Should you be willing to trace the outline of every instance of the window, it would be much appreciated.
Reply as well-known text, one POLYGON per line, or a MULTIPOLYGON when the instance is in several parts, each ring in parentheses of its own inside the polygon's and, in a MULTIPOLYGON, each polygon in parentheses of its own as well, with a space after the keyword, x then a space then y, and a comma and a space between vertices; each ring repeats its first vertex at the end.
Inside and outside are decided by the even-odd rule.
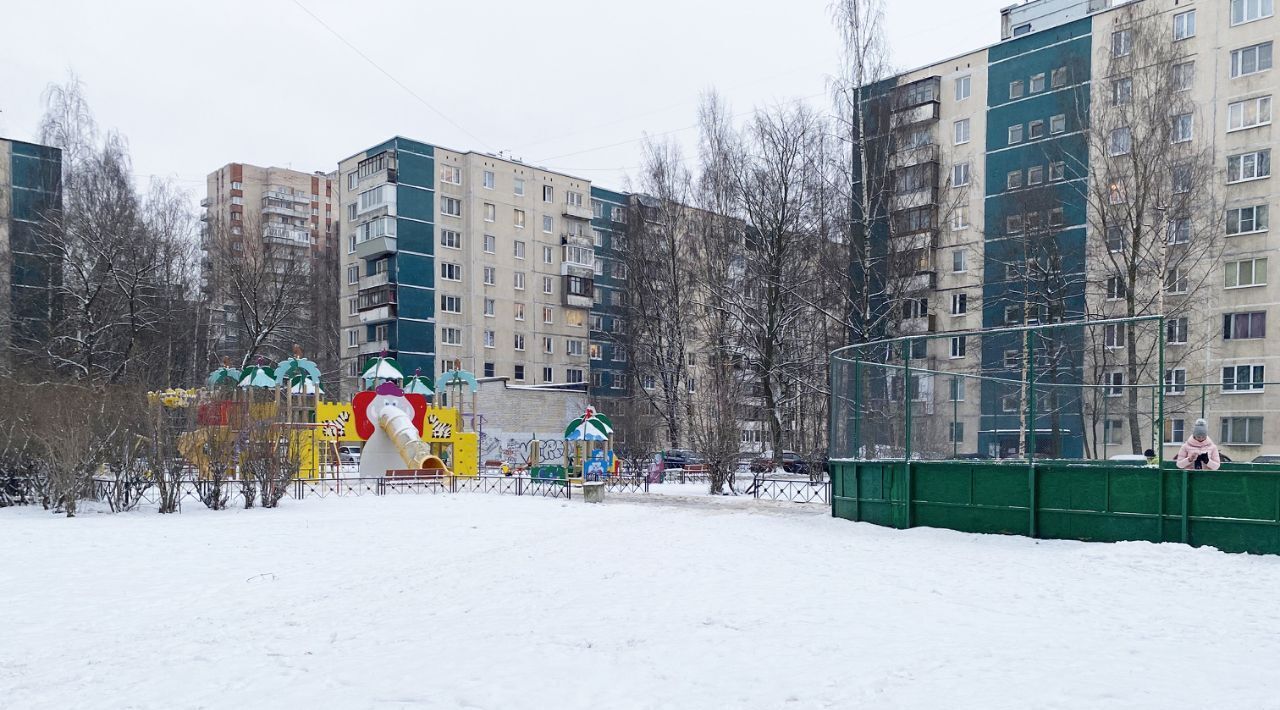
POLYGON ((462 213, 461 200, 452 197, 442 196, 440 202, 440 210, 442 215, 457 217, 461 217, 462 213))
POLYGON ((1259 312, 1248 312, 1224 314, 1223 320, 1224 340, 1260 339, 1265 337, 1265 328, 1266 314, 1264 310, 1259 312))
POLYGON ((643 389, 648 390, 654 390, 656 386, 656 381, 654 375, 644 375, 642 378, 642 385, 643 389))
POLYGON ((1189 113, 1176 115, 1173 119, 1171 137, 1171 142, 1178 143, 1189 142, 1193 139, 1194 125, 1193 116, 1189 113))
POLYGON ((496 285, 496 269, 492 266, 483 266, 483 284, 486 286, 492 286, 496 285))
POLYGON ((515 258, 521 260, 525 259, 526 253, 525 242, 517 240, 513 242, 513 253, 515 258))
POLYGON ((1045 123, 1043 120, 1033 120, 1028 125, 1028 140, 1035 140, 1044 137, 1045 123))
POLYGON ((460 167, 445 165, 441 167, 440 177, 441 182, 451 184, 460 185, 462 182, 462 172, 460 167))
POLYGON ((1114 156, 1127 155, 1131 149, 1131 129, 1128 127, 1120 127, 1112 130, 1109 137, 1108 146, 1109 155, 1114 156))
POLYGON ((1189 218, 1173 218, 1169 221, 1167 229, 1167 243, 1171 245, 1184 245, 1190 243, 1190 231, 1191 223, 1189 218))
POLYGON ((1061 161, 1050 162, 1049 181, 1060 181, 1065 179, 1065 162, 1061 161))
POLYGON ((356 347, 358 344, 358 329, 352 329, 347 331, 347 343, 348 347, 356 347))
POLYGON ((1028 89, 1030 93, 1037 93, 1045 91, 1046 74, 1042 73, 1031 76, 1028 89))
POLYGON ((1119 179, 1113 179, 1108 186, 1108 199, 1110 204, 1115 205, 1124 204, 1127 200, 1127 190, 1125 184, 1119 179))
POLYGON ((542 311, 543 324, 554 324, 554 309, 550 306, 543 306, 542 311))
POLYGON ((1023 132, 1024 128, 1022 124, 1019 124, 1008 127, 1008 142, 1010 145, 1021 143, 1023 139, 1023 132))
POLYGON ((1124 373, 1120 371, 1109 372, 1104 374, 1105 396, 1110 397, 1118 397, 1124 395, 1124 373))
POLYGON ((908 320, 918 318, 922 318, 928 316, 928 302, 926 298, 910 298, 903 302, 903 318, 908 320))
POLYGON ((1048 212, 1048 223, 1050 227, 1060 227, 1065 224, 1064 217, 1064 209, 1061 207, 1050 208, 1048 212))
POLYGON ((604 323, 603 316, 599 314, 590 314, 590 327, 591 331, 604 332, 604 323))
POLYGON ((1195 36, 1196 32, 1196 15, 1195 10, 1191 10, 1174 15, 1173 20, 1173 41, 1179 41, 1195 36))
POLYGON ((1021 170, 1008 172, 1006 182, 1008 190, 1016 189, 1022 187, 1022 182, 1023 174, 1021 170))
POLYGON ((566 191, 566 204, 570 206, 579 207, 583 207, 583 196, 581 193, 572 191, 566 191))
POLYGON ((626 223, 626 213, 625 208, 614 206, 611 211, 611 221, 619 223, 626 223))
POLYGON ((1020 234, 1023 230, 1023 220, 1022 215, 1009 215, 1006 219, 1006 232, 1009 234, 1020 234))
POLYGON ((1274 11, 1273 0, 1231 0, 1231 25, 1237 25, 1272 16, 1274 11))
POLYGON ((959 336, 950 338, 950 359, 958 359, 966 357, 966 338, 961 336, 959 336))
POLYGON ((1165 289, 1167 293, 1176 295, 1187 294, 1189 287, 1189 280, 1187 272, 1181 268, 1174 268, 1166 271, 1165 280, 1165 289))
MULTIPOLYGON (((513 333, 513 346, 515 351, 525 351, 525 335, 521 333, 513 333)), ((517 379, 523 379, 518 377, 517 379)))
POLYGON ((952 187, 960 187, 968 185, 970 181, 970 162, 964 162, 953 165, 952 187))
POLYGON ((459 328, 447 327, 442 327, 440 330, 441 340, 442 344, 456 346, 461 345, 462 341, 461 331, 459 328))
POLYGON ((951 315, 963 315, 967 313, 967 294, 963 293, 952 294, 951 303, 951 315))
POLYGON ((1257 205, 1248 207, 1227 209, 1227 235, 1232 236, 1250 234, 1267 231, 1268 227, 1268 205, 1257 205))
POLYGON ((1181 395, 1186 393, 1186 370, 1182 368, 1165 369, 1164 380, 1164 391, 1166 395, 1181 395))
POLYGON ((1263 417, 1224 417, 1221 422, 1221 435, 1219 439, 1220 443, 1239 445, 1261 445, 1263 441, 1263 417))
POLYGON ((549 185, 543 185, 542 190, 542 198, 544 203, 554 203, 554 188, 549 185))
POLYGON ((1120 57, 1129 55, 1132 50, 1132 30, 1121 30, 1112 34, 1112 40, 1111 47, 1113 57, 1120 57))
POLYGON ((495 186, 495 173, 486 169, 483 173, 483 188, 492 190, 495 186))
POLYGON ((1190 165, 1175 165, 1171 170, 1171 189, 1174 194, 1185 194, 1191 190, 1193 181, 1193 171, 1190 165))
POLYGON ((593 246, 600 248, 604 248, 604 239, 603 232, 598 229, 592 229, 592 236, 593 246))
POLYGON ((1043 183, 1044 179, 1044 167, 1040 165, 1029 167, 1027 174, 1027 185, 1039 185, 1043 183))
POLYGON ((954 122, 953 129, 954 144, 959 145, 968 143, 970 140, 970 119, 965 118, 954 122))
POLYGON ((542 246, 543 260, 543 264, 553 264, 554 260, 554 249, 550 246, 542 246))
MULTIPOLYGON (((516 196, 521 197, 525 195, 525 180, 522 178, 515 178, 513 182, 513 194, 516 196)), ((520 368, 521 372, 523 371, 523 366, 516 366, 520 368)), ((523 376, 516 378, 519 379, 523 379, 523 376)))
POLYGON ((1182 444, 1185 440, 1185 420, 1181 418, 1171 418, 1165 420, 1164 433, 1164 442, 1167 444, 1182 444))
POLYGON ((1236 78, 1257 73, 1268 70, 1272 67, 1272 42, 1266 42, 1231 51, 1231 77, 1236 78))
POLYGON ((347 282, 349 285, 358 283, 359 275, 359 265, 350 265, 347 269, 347 282))
POLYGON ((483 251, 490 254, 496 253, 496 236, 485 234, 482 239, 483 251))
POLYGON ((953 273, 963 273, 967 271, 967 259, 966 252, 962 249, 956 249, 952 251, 953 269, 953 273))
POLYGON ((1001 398, 1001 410, 1005 413, 1014 413, 1019 411, 1019 395, 1015 394, 1011 395, 1006 395, 1001 398))
POLYGON ((543 367, 542 373, 544 382, 549 383, 553 382, 553 372, 551 367, 543 367))
POLYGON ((1124 421, 1120 419, 1108 419, 1104 421, 1104 442, 1111 445, 1121 445, 1124 441, 1124 421))
POLYGON ((950 441, 954 443, 959 443, 964 441, 964 422, 960 422, 950 422, 949 433, 950 441))
POLYGON ((554 339, 549 336, 543 336, 542 341, 542 352, 545 354, 554 354, 554 339))
POLYGON ((591 381, 591 386, 594 388, 599 388, 603 386, 603 373, 599 371, 593 371, 590 373, 591 381))
POLYGON ((1108 225, 1106 228, 1106 246, 1109 253, 1119 253, 1124 251, 1126 246, 1126 242, 1122 228, 1117 225, 1108 225))
MULTIPOLYGON (((483 347, 488 348, 495 348, 495 331, 491 330, 483 330, 483 347)), ((493 376, 490 374, 486 376, 493 376)))
POLYGON ((584 341, 577 339, 566 339, 566 353, 570 356, 576 356, 581 357, 584 353, 584 341))
POLYGON ((483 302, 483 315, 486 317, 495 317, 496 313, 496 303, 494 299, 490 298, 485 298, 483 302))
POLYGON ((1051 117, 1049 127, 1050 134, 1055 135, 1063 133, 1065 130, 1065 114, 1060 114, 1051 117))
MULTIPOLYGON (((965 206, 957 206, 952 216, 951 231, 962 231, 968 227, 967 216, 967 210, 965 206)), ((925 208, 926 219, 931 220, 932 218, 930 208, 925 208)))
POLYGON ((1126 342, 1125 323, 1113 324, 1105 324, 1103 336, 1105 349, 1116 349, 1124 347, 1126 342))
POLYGON ((1172 79, 1172 83, 1175 91, 1186 91, 1191 89, 1194 81, 1195 74, 1193 61, 1188 61, 1175 64, 1171 67, 1172 79))
POLYGON ((496 222, 496 205, 489 203, 484 203, 484 221, 489 222, 496 222))
POLYGON ((516 228, 524 228, 526 224, 526 214, 524 210, 518 209, 513 209, 513 223, 516 228))
POLYGON ((348 315, 355 316, 358 312, 358 299, 354 297, 347 299, 348 307, 348 315))
POLYGON ((457 296, 441 294, 440 299, 440 311, 447 313, 461 313, 461 298, 457 296))
POLYGON ((513 315, 515 321, 525 321, 525 304, 521 303, 515 303, 513 306, 513 315))
POLYGON ((627 264, 622 262, 616 262, 613 266, 613 277, 618 280, 626 280, 628 277, 628 273, 627 264))
POLYGON ((545 233, 550 234, 554 232, 554 218, 550 215, 544 215, 542 219, 542 231, 545 233))
POLYGON ((597 343, 591 343, 589 347, 589 359, 595 361, 602 360, 602 345, 597 343))
POLYGON ((441 262, 441 267, 440 274, 442 279, 453 281, 461 281, 461 265, 449 262, 441 262))
POLYGON ((1023 319, 1022 308, 1018 306, 1006 306, 1004 310, 1004 323, 1008 325, 1018 324, 1022 322, 1023 319))
POLYGON ((954 79, 954 87, 955 101, 962 101, 969 98, 971 94, 971 76, 964 76, 954 79))
POLYGON ((1228 131, 1233 131, 1251 128, 1271 123, 1271 97, 1267 96, 1232 103, 1228 104, 1228 131))
POLYGON ((515 272, 513 275, 513 288, 516 290, 524 290, 525 288, 526 281, 524 272, 515 272))
POLYGON ((1225 266, 1225 287, 1229 289, 1262 286, 1267 284, 1267 258, 1256 258, 1227 262, 1225 266))
POLYGON ((1270 149, 1257 151, 1229 156, 1227 168, 1227 182, 1231 183, 1270 177, 1270 149))
POLYGON ((965 379, 960 377, 950 377, 949 397, 949 401, 956 402, 965 401, 965 379))
POLYGON ((1012 100, 1017 99, 1022 97, 1024 93, 1024 85, 1022 80, 1016 80, 1009 83, 1009 99, 1012 100))
POLYGON ((1067 67, 1059 67, 1051 71, 1051 88, 1056 89, 1066 86, 1068 79, 1067 67))
POLYGON ((1265 379, 1264 374, 1264 365, 1249 365, 1226 366, 1222 370, 1222 392, 1254 392, 1263 391, 1265 379))
POLYGON ((1021 351, 1016 349, 1004 350, 1003 359, 1004 367, 1007 369, 1017 369, 1020 367, 1021 357, 1021 351))
POLYGON ((1173 318, 1166 321, 1166 345, 1188 344, 1188 318, 1182 317, 1180 318, 1173 318))
POLYGON ((542 282, 542 293, 548 295, 553 295, 554 291, 554 279, 550 276, 544 276, 542 282))
POLYGON ((441 235, 440 242, 442 246, 454 249, 460 249, 461 237, 459 232, 451 230, 441 230, 441 235))

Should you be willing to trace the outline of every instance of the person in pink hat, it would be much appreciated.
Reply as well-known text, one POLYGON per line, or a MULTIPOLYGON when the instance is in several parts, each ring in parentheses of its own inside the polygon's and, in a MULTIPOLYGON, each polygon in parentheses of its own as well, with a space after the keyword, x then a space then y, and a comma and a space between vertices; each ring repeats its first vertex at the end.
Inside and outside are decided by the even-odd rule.
POLYGON ((1217 446, 1208 436, 1207 424, 1205 419, 1196 419, 1192 429, 1192 436, 1181 447, 1176 458, 1176 464, 1179 469, 1218 470, 1222 464, 1217 446))

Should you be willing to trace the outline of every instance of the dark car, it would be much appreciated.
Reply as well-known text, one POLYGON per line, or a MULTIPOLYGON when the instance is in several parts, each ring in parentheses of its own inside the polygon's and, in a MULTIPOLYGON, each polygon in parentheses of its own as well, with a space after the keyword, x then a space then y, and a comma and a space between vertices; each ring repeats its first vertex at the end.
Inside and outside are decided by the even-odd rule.
MULTIPOLYGON (((811 468, 810 463, 794 451, 783 451, 779 457, 771 457, 769 453, 753 461, 751 465, 751 471, 759 473, 767 473, 772 472, 780 466, 786 473, 802 475, 809 475, 811 468)), ((825 462, 819 462, 817 467, 821 470, 825 470, 825 462)))
POLYGON ((665 468, 670 469, 678 468, 683 469, 691 465, 702 464, 702 459, 697 454, 690 450, 684 449, 672 449, 662 453, 665 468))

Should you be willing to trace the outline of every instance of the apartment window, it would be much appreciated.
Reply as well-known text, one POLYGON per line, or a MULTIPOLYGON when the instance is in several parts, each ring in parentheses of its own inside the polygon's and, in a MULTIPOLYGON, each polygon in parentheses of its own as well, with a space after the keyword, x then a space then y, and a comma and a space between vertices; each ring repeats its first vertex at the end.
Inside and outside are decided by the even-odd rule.
POLYGON ((642 385, 643 389, 648 390, 654 390, 656 386, 656 381, 654 375, 644 375, 642 378, 642 385))
POLYGON ((1010 100, 1021 98, 1024 93, 1024 85, 1022 80, 1016 80, 1009 83, 1009 96, 1010 100))
POLYGON ((1132 100, 1133 81, 1129 76, 1112 81, 1112 98, 1111 102, 1113 106, 1119 106, 1129 104, 1132 100))
POLYGON ((593 371, 590 373, 591 381, 591 386, 594 388, 601 388, 603 385, 603 373, 599 371, 593 371))
MULTIPOLYGON (((357 236, 353 234, 348 236, 348 253, 354 253, 357 245, 357 236)), ((243 249, 238 242, 233 245, 237 250, 243 249)))
POLYGON ((553 375, 553 371, 551 367, 544 367, 542 371, 543 379, 544 383, 550 383, 554 381, 553 375))
POLYGON ((1127 190, 1125 185, 1120 179, 1113 179, 1108 186, 1108 199, 1110 204, 1115 205, 1124 204, 1127 200, 1127 190))
POLYGON ((1234 102, 1228 105, 1228 132, 1251 128, 1271 123, 1271 97, 1267 96, 1234 102))
POLYGON ((525 242, 517 240, 513 242, 513 254, 515 258, 521 260, 525 259, 526 254, 525 249, 525 242))
POLYGON ((604 323, 603 316, 599 314, 590 314, 590 327, 591 331, 604 332, 604 323))
POLYGON ((443 195, 440 199, 440 210, 442 215, 457 217, 461 217, 462 213, 462 205, 461 200, 443 195))
MULTIPOLYGON (((513 333, 513 348, 517 351, 524 351, 526 348, 525 335, 521 333, 513 333)), ((518 377, 517 379, 523 379, 518 377)))
POLYGON ((347 299, 348 307, 348 315, 355 316, 358 312, 358 299, 354 297, 347 299))
POLYGON ((554 220, 552 216, 548 215, 544 215, 542 219, 542 231, 545 233, 550 234, 554 232, 554 220))
POLYGON ((490 298, 485 298, 483 301, 483 315, 486 317, 496 317, 496 303, 494 299, 490 298))
POLYGON ((358 283, 359 275, 359 265, 350 265, 347 269, 347 282, 349 285, 358 283))
MULTIPOLYGON (((968 227, 967 218, 967 210, 965 206, 956 207, 952 217, 951 231, 962 231, 968 227)), ((931 214, 926 219, 932 219, 931 214)), ((926 207, 926 212, 929 210, 926 207)))
POLYGON ((461 281, 462 275, 461 265, 449 262, 441 262, 441 266, 440 275, 443 280, 457 281, 461 281))
POLYGON ((543 324, 554 324, 554 309, 550 306, 543 306, 542 311, 543 324))
POLYGON ((1127 155, 1131 149, 1131 129, 1128 127, 1121 127, 1112 130, 1109 137, 1108 146, 1109 155, 1116 156, 1127 155))
POLYGON ((513 303, 513 316, 515 321, 525 321, 525 304, 521 303, 513 303))
POLYGON ((1124 347, 1126 340, 1125 323, 1109 324, 1104 325, 1103 337, 1104 341, 1104 348, 1109 349, 1118 349, 1124 347))
POLYGON ((1190 165, 1175 165, 1171 170, 1171 189, 1174 194, 1185 194, 1191 190, 1193 181, 1193 171, 1190 165))
POLYGON ((598 200, 592 199, 591 202, 593 217, 595 219, 602 219, 604 216, 604 204, 598 200))
MULTIPOLYGON (((513 194, 516 196, 521 197, 525 195, 525 180, 522 178, 515 178, 513 182, 513 194)), ((519 366, 523 370, 523 366, 519 366)), ((522 377, 517 379, 523 379, 522 377)))
POLYGON ((1196 33, 1196 15, 1195 10, 1191 10, 1174 15, 1173 20, 1173 41, 1179 41, 1193 37, 1196 33))
POLYGON ((1186 370, 1182 368, 1165 369, 1164 380, 1164 391, 1166 395, 1181 395, 1186 393, 1186 370))
POLYGON ((1029 88, 1029 93, 1036 93, 1043 92, 1045 89, 1046 76, 1043 72, 1030 77, 1029 88))
POLYGON ((959 145, 968 143, 970 140, 970 119, 965 118, 954 122, 953 129, 954 144, 959 145))
POLYGON ((1273 0, 1231 0, 1231 25, 1237 25, 1273 16, 1274 10, 1273 0))
MULTIPOLYGON (((625 350, 615 346, 612 356, 615 363, 622 363, 627 361, 627 354, 625 350)), ((615 326, 612 331, 615 333, 620 333, 621 331, 620 323, 615 322, 615 326)))
POLYGON ((1124 373, 1119 371, 1104 373, 1105 396, 1110 397, 1118 397, 1124 395, 1124 373))
POLYGON ((462 172, 460 167, 446 165, 441 167, 441 181, 444 183, 459 185, 462 183, 462 172))
POLYGON ((953 269, 953 273, 963 273, 967 271, 967 259, 966 252, 962 249, 956 249, 952 251, 953 269))
POLYGON ((1028 140, 1034 140, 1044 137, 1045 123, 1043 120, 1033 120, 1028 125, 1028 140))
POLYGON ((960 377, 950 377, 949 401, 956 402, 965 401, 965 380, 960 377))
POLYGON ((1227 183, 1233 183, 1270 177, 1270 149, 1256 151, 1229 156, 1227 168, 1227 183))
POLYGON ((442 327, 440 330, 442 344, 446 345, 459 346, 462 342, 461 330, 459 328, 447 327, 442 327))
POLYGON ((566 354, 570 356, 581 357, 584 353, 584 341, 577 339, 566 339, 566 354))
POLYGON ((1121 445, 1124 441, 1124 421, 1120 419, 1108 419, 1104 421, 1104 442, 1110 445, 1121 445))
POLYGON ((1048 212, 1048 223, 1050 227, 1060 227, 1065 224, 1064 213, 1064 209, 1060 207, 1050 208, 1048 212))
POLYGON ((526 224, 526 214, 524 210, 518 209, 513 209, 513 223, 516 228, 524 228, 526 224))
POLYGON ((589 347, 589 359, 596 361, 602 360, 602 345, 597 343, 591 343, 589 347))
POLYGON ((1015 413, 1019 411, 1019 403, 1020 397, 1016 394, 1006 395, 1001 397, 1001 410, 1005 413, 1015 413))
POLYGON ((1055 135, 1063 133, 1065 130, 1065 114, 1060 114, 1051 117, 1049 125, 1050 134, 1055 135))
POLYGON ((966 357, 966 338, 959 336, 950 338, 950 359, 958 359, 966 357))
POLYGON ((490 254, 496 253, 496 236, 485 234, 482 239, 483 251, 490 254))
POLYGON ((1236 78, 1257 73, 1268 70, 1272 67, 1272 42, 1266 42, 1231 51, 1231 77, 1236 78))
POLYGON ((1012 171, 1007 174, 1007 189, 1013 190, 1022 187, 1023 175, 1022 170, 1015 170, 1017 171, 1012 171))
POLYGON ((495 186, 495 173, 486 169, 483 173, 483 188, 492 190, 495 186))
POLYGON ((1059 67, 1051 71, 1051 87, 1054 89, 1058 89, 1066 86, 1068 78, 1067 67, 1059 67))
POLYGON ((960 187, 968 185, 970 181, 970 162, 964 162, 953 165, 952 187, 960 187))
POLYGON ((1060 181, 1065 179, 1065 162, 1061 161, 1055 161, 1050 163, 1049 170, 1049 177, 1050 181, 1060 181))
POLYGON ((1244 365, 1229 366, 1222 368, 1222 392, 1254 392, 1263 391, 1265 379, 1264 375, 1265 369, 1263 365, 1248 364, 1244 365))
POLYGON ((1023 230, 1023 219, 1022 215, 1009 215, 1006 219, 1006 234, 1020 234, 1023 230))
POLYGON ((496 205, 489 203, 484 203, 484 221, 489 222, 496 222, 496 205))
POLYGON ((543 336, 542 341, 542 352, 545 354, 554 354, 554 339, 549 336, 543 336))
POLYGON ((554 291, 554 279, 550 276, 544 276, 542 284, 542 293, 548 295, 553 295, 554 291))
POLYGON ((566 191, 566 204, 570 206, 579 207, 583 207, 583 195, 580 193, 572 191, 566 191))
POLYGON ((1219 439, 1220 443, 1239 445, 1261 445, 1263 441, 1263 417, 1224 417, 1221 421, 1221 435, 1219 439))
POLYGON ((525 378, 525 366, 522 364, 516 364, 513 368, 513 379, 517 381, 523 381, 525 378))
POLYGON ((1133 39, 1131 30, 1122 30, 1113 33, 1111 46, 1113 57, 1120 57, 1129 55, 1132 50, 1132 43, 1133 39))
POLYGON ((1164 433, 1164 442, 1167 444, 1182 444, 1185 440, 1185 420, 1181 418, 1171 418, 1165 420, 1164 433))
POLYGON ((1024 128, 1022 124, 1019 124, 1008 127, 1008 142, 1010 145, 1021 143, 1023 139, 1024 128))
POLYGON ((1231 313, 1223 315, 1223 322, 1224 340, 1260 339, 1265 337, 1266 325, 1266 311, 1231 313))
POLYGON ((604 239, 603 232, 598 229, 592 229, 592 237, 593 245, 597 248, 604 248, 604 239))
POLYGON ((542 185, 542 194, 543 202, 548 203, 554 203, 554 188, 549 185, 542 185))
POLYGON ((526 281, 524 272, 515 272, 513 275, 513 288, 516 290, 524 290, 525 288, 526 281))
POLYGON ((614 206, 611 211, 611 221, 619 223, 626 223, 626 213, 625 208, 614 206))
POLYGON ((967 313, 967 294, 963 293, 953 293, 951 299, 951 315, 963 315, 967 313))
POLYGON ((357 347, 358 343, 358 329, 352 329, 347 331, 347 345, 352 348, 357 347))
POLYGON ((543 262, 545 264, 553 264, 554 258, 554 249, 550 246, 542 246, 543 262))
POLYGON ((1225 263, 1225 287, 1229 289, 1262 286, 1267 285, 1267 258, 1255 258, 1229 262, 1225 263))
POLYGON ((1126 243, 1123 230, 1119 225, 1108 225, 1106 228, 1106 236, 1105 240, 1107 249, 1109 253, 1119 253, 1125 250, 1126 243))
POLYGON ((492 266, 483 266, 483 284, 486 286, 492 286, 496 285, 496 268, 492 266))
POLYGON ((1268 230, 1268 205, 1256 205, 1248 207, 1227 209, 1227 236, 1234 236, 1264 232, 1268 230))
POLYGON ((1183 317, 1179 318, 1173 318, 1166 321, 1166 344, 1171 345, 1179 345, 1188 343, 1188 318, 1183 317))
POLYGON ((954 79, 954 93, 956 101, 962 101, 968 99, 971 95, 971 76, 964 76, 954 79))
POLYGON ((451 230, 441 230, 440 244, 444 247, 458 249, 461 247, 461 237, 459 232, 451 230))
POLYGON ((1173 119, 1171 138, 1172 143, 1180 143, 1192 141, 1194 128, 1193 116, 1189 113, 1176 115, 1173 119))
POLYGON ((440 299, 440 311, 447 313, 461 313, 462 301, 459 296, 441 294, 440 299))
POLYGON ((1040 165, 1029 167, 1027 174, 1027 185, 1039 185, 1043 183, 1044 179, 1044 167, 1040 165))
POLYGON ((566 371, 566 382, 571 383, 582 383, 584 380, 583 370, 576 368, 568 368, 566 371))
POLYGON ((1165 289, 1167 293, 1176 295, 1187 294, 1189 287, 1189 279, 1186 271, 1181 268, 1174 268, 1166 271, 1165 278, 1165 289))

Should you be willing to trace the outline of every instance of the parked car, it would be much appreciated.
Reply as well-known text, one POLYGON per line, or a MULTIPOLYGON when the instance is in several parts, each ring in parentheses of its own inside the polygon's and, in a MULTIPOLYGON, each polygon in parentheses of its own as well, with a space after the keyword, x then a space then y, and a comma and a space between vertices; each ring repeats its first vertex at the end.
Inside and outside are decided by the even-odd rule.
POLYGON ((687 449, 670 449, 662 453, 665 468, 670 469, 678 468, 683 469, 691 465, 702 464, 702 458, 692 451, 687 449))
MULTIPOLYGON (((801 457, 798 453, 790 451, 782 451, 779 457, 775 457, 768 451, 752 462, 751 471, 759 473, 769 473, 780 467, 787 473, 802 475, 809 475, 811 468, 810 463, 801 457)), ((825 461, 818 464, 819 469, 825 470, 826 466, 825 461)))
POLYGON ((338 446, 338 451, 339 463, 343 465, 359 465, 361 456, 361 447, 350 445, 338 446))
POLYGON ((1252 459, 1250 463, 1271 464, 1280 464, 1280 455, 1275 454, 1265 455, 1259 455, 1252 459))

